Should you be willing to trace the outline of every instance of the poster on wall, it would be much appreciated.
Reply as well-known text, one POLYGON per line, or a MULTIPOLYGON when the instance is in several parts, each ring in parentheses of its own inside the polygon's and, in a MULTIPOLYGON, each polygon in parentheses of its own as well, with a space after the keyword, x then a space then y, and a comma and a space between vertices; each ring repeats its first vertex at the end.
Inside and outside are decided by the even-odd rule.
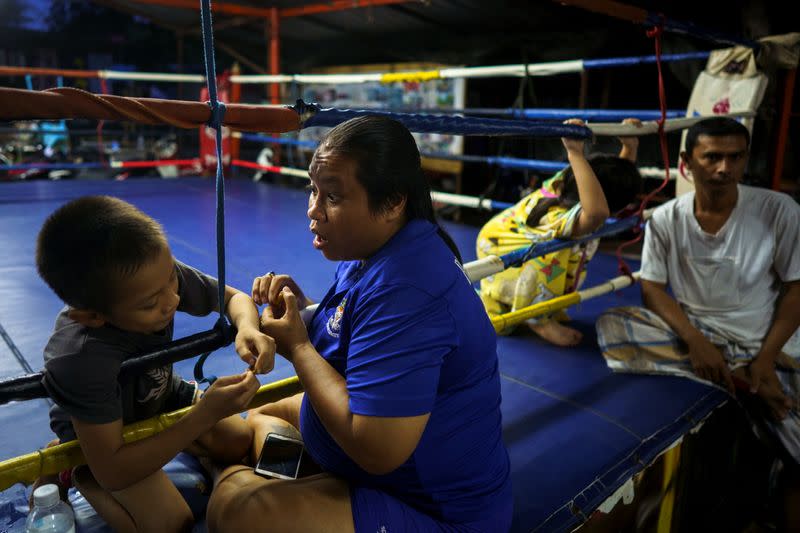
MULTIPOLYGON (((330 107, 340 109, 373 109, 386 111, 435 113, 437 109, 446 110, 463 108, 465 101, 465 79, 437 79, 426 81, 410 81, 383 83, 378 81, 346 84, 306 84, 301 87, 301 97, 304 101, 317 103, 323 107, 330 107)), ((413 134, 423 156, 436 154, 453 155, 463 155, 463 136, 436 134, 413 134)), ((462 169, 459 161, 439 160, 425 157, 422 164, 425 168, 442 172, 457 173, 462 169)), ((328 128, 317 127, 300 130, 299 139, 318 142, 327 132, 328 128)), ((414 70, 400 65, 392 65, 392 71, 414 70)))

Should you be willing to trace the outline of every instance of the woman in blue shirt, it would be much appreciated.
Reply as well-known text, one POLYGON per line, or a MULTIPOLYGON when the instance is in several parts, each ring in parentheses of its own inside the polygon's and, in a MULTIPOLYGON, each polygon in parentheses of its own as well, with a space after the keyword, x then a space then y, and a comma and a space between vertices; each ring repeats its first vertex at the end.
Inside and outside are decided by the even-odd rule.
POLYGON ((293 364, 305 392, 248 414, 258 439, 286 424, 299 429, 308 452, 324 473, 291 481, 265 479, 240 466, 224 471, 209 503, 208 522, 211 530, 250 530, 263 524, 277 531, 352 531, 368 533, 387 531, 507 531, 511 523, 512 505, 509 460, 501 435, 500 388, 495 332, 475 291, 463 272, 455 245, 437 224, 415 140, 401 123, 378 116, 353 119, 332 129, 316 150, 309 169, 311 181, 308 213, 314 246, 329 260, 339 261, 335 282, 321 302, 306 329, 298 311, 311 304, 291 277, 268 275, 255 279, 253 293, 256 303, 270 303, 262 316, 262 331, 275 338, 279 353, 293 364))

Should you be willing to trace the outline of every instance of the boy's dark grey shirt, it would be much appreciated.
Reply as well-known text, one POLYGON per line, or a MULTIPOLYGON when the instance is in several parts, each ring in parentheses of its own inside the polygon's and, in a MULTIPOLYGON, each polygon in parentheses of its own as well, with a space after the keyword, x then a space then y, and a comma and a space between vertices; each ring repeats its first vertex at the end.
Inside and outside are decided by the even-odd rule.
MULTIPOLYGON (((154 349, 172 340, 174 327, 174 320, 160 333, 146 334, 124 331, 110 325, 94 328, 84 326, 67 317, 69 308, 65 307, 57 316, 54 330, 44 350, 45 372, 43 384, 56 404, 50 410, 51 427, 62 441, 76 439, 70 416, 89 423, 102 424, 122 419, 125 424, 151 417, 161 412, 178 389, 182 379, 174 373, 171 365, 153 369, 120 385, 118 375, 123 361, 154 349)), ((216 310, 218 298, 216 280, 176 260, 180 300, 177 310, 196 316, 205 316, 216 310)))

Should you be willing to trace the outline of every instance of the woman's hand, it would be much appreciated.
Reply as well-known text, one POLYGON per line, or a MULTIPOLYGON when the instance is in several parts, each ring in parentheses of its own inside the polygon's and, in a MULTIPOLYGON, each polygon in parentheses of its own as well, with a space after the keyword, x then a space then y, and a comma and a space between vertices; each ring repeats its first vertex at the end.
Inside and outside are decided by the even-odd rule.
POLYGON ((257 305, 269 304, 273 309, 273 314, 275 318, 280 318, 284 312, 284 305, 283 300, 280 296, 281 292, 284 287, 288 287, 297 298, 298 304, 298 309, 304 309, 309 303, 303 292, 297 284, 290 276, 283 274, 276 275, 273 271, 262 276, 256 277, 253 282, 252 293, 253 302, 257 305))
MULTIPOLYGON (((565 137, 561 139, 563 144, 565 148, 568 153, 577 153, 583 156, 584 147, 585 143, 584 139, 579 139, 567 138, 565 137)), ((565 120, 563 124, 568 124, 582 126, 584 125, 584 121, 580 119, 576 118, 565 120)))
POLYGON ((272 304, 264 310, 261 316, 261 331, 270 336, 275 340, 278 352, 291 362, 294 354, 298 347, 309 343, 308 333, 299 312, 297 298, 288 286, 284 286, 278 296, 282 300, 281 308, 286 310, 276 317, 275 308, 272 304))

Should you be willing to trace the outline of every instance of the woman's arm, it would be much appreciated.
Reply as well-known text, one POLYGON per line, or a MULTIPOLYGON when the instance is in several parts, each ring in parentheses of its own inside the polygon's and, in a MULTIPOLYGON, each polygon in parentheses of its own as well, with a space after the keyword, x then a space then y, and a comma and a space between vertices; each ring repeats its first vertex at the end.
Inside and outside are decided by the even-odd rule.
POLYGON ((387 417, 365 416, 352 413, 349 406, 350 399, 345 379, 319 354, 310 342, 298 311, 297 299, 289 289, 285 288, 281 293, 287 310, 279 319, 275 318, 269 306, 262 315, 262 330, 274 337, 278 344, 277 350, 292 363, 308 398, 327 431, 348 456, 363 469, 372 474, 384 474, 392 471, 404 463, 416 448, 427 423, 430 414, 407 417, 387 417))

